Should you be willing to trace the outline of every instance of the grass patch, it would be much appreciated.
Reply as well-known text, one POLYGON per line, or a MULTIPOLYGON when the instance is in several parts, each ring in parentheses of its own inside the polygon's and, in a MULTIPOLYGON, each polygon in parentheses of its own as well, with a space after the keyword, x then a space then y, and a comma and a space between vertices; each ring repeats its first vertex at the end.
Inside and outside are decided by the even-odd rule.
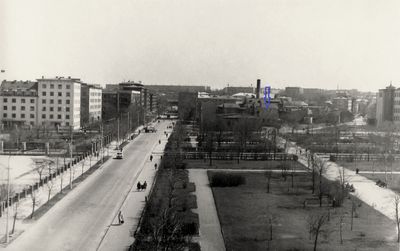
MULTIPOLYGON (((313 199, 317 197, 311 194, 311 175, 304 173, 295 173, 293 189, 288 178, 285 182, 279 173, 273 173, 270 184, 270 193, 267 193, 267 186, 266 177, 258 173, 250 173, 242 172, 246 179, 246 184, 236 187, 216 187, 212 188, 227 250, 269 250, 285 250, 313 250, 313 236, 310 241, 309 228, 307 220, 310 216, 323 213, 329 216, 329 222, 324 226, 318 242, 318 250, 397 250, 395 223, 372 208, 353 197, 346 197, 341 208, 334 208, 327 206, 319 207, 318 203, 313 206, 304 207, 303 202, 308 199, 313 199), (343 244, 340 244, 339 229, 341 216, 343 219, 343 244), (353 230, 350 230, 351 220, 351 208, 354 203, 356 209, 355 218, 353 218, 353 230), (272 225, 272 241, 270 241, 270 225, 272 225)), ((214 174, 211 170, 208 177, 214 174)))

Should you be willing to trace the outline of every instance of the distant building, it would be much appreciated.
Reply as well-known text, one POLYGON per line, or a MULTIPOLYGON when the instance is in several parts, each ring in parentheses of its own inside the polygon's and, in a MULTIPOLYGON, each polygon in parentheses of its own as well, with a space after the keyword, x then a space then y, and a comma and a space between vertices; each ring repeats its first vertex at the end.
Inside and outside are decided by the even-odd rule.
POLYGON ((303 88, 299 87, 286 87, 285 90, 285 95, 290 97, 294 98, 298 97, 304 93, 303 88))
POLYGON ((337 97, 332 100, 332 103, 333 107, 341 111, 347 111, 351 112, 352 110, 352 100, 351 98, 343 97, 337 97))
POLYGON ((233 95, 237 93, 255 93, 255 91, 254 87, 250 87, 234 86, 228 86, 224 88, 223 87, 222 92, 226 95, 233 95))
POLYGON ((391 85, 383 89, 379 89, 377 96, 376 120, 377 126, 380 126, 383 122, 388 121, 393 122, 394 112, 394 108, 398 109, 397 104, 395 108, 394 106, 395 102, 395 94, 396 88, 391 85))

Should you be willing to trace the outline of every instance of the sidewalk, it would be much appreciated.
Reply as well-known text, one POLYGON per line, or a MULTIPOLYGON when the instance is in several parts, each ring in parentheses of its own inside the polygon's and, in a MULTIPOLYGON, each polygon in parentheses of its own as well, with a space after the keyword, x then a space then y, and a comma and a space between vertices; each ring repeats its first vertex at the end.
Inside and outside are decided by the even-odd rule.
MULTIPOLYGON (((145 197, 148 196, 154 180, 156 173, 154 166, 156 162, 159 168, 161 160, 160 157, 153 154, 153 161, 149 161, 149 157, 147 157, 142 169, 135 178, 134 184, 130 190, 120 208, 124 218, 124 224, 120 225, 118 221, 118 213, 117 211, 112 223, 109 226, 102 241, 99 246, 98 250, 102 250, 106 251, 110 250, 126 250, 134 241, 133 233, 137 227, 138 222, 145 204, 145 197), (137 191, 136 187, 137 181, 142 183, 146 181, 148 185, 146 191, 137 191)), ((162 133, 160 137, 161 139, 161 145, 157 141, 154 146, 152 152, 163 152, 168 139, 162 133)), ((158 128, 159 132, 166 130, 170 136, 171 133, 171 129, 162 128, 158 128)), ((147 155, 150 156, 151 152, 147 155)))
POLYGON ((198 209, 197 207, 197 212, 199 216, 199 237, 201 250, 206 251, 221 251, 226 250, 219 220, 211 188, 210 188, 207 174, 207 170, 203 169, 189 169, 189 180, 195 183, 196 189, 195 194, 196 194, 198 209))
MULTIPOLYGON (((354 186, 355 190, 352 194, 361 200, 365 203, 374 208, 390 219, 395 220, 395 215, 394 200, 395 196, 399 196, 400 195, 391 190, 386 188, 382 188, 376 185, 375 182, 361 175, 355 173, 354 171, 344 168, 345 175, 346 179, 346 182, 348 182, 354 186)), ((327 161, 326 170, 323 176, 330 180, 339 180, 339 173, 343 167, 340 166, 333 162, 327 161)), ((307 159, 305 155, 305 149, 295 145, 292 142, 289 146, 288 153, 295 154, 299 152, 298 149, 302 150, 303 154, 298 154, 299 157, 298 161, 306 167, 307 167, 307 159)))

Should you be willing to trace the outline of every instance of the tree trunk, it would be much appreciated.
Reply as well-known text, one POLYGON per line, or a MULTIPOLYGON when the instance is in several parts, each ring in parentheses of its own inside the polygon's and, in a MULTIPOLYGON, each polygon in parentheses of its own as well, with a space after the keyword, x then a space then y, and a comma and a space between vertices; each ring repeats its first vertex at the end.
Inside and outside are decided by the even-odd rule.
POLYGON ((314 245, 314 249, 312 250, 316 251, 317 250, 317 246, 319 231, 319 227, 316 231, 314 245))

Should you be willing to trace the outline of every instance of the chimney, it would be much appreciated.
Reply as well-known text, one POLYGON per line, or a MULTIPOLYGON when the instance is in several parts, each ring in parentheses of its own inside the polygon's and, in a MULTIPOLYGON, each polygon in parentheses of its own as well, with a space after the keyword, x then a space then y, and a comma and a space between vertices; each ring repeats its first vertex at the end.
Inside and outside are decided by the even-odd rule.
POLYGON ((259 99, 260 97, 260 92, 261 84, 261 80, 259 79, 257 79, 256 95, 256 98, 259 99))

